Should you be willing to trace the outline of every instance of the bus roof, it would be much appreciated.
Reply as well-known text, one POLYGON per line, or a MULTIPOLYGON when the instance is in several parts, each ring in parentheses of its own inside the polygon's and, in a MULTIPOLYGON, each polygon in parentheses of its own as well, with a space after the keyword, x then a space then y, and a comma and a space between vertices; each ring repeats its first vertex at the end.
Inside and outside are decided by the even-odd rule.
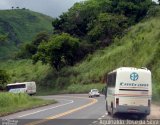
POLYGON ((144 67, 140 68, 130 67, 122 67, 118 68, 108 73, 109 74, 121 71, 133 71, 131 70, 136 71, 134 70, 141 71, 146 71, 150 72, 150 70, 148 70, 148 69, 144 67))
POLYGON ((33 81, 29 82, 16 83, 7 84, 7 86, 14 85, 18 85, 30 83, 36 83, 33 81))

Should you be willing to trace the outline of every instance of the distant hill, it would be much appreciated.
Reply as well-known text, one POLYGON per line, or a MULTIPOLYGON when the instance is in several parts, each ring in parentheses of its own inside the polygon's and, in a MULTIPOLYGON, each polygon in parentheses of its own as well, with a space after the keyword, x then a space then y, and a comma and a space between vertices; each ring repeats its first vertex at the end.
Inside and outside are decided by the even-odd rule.
POLYGON ((0 10, 0 35, 8 35, 8 38, 4 44, 0 43, 0 59, 5 58, 12 57, 15 52, 20 45, 27 42, 31 42, 31 41, 36 34, 43 31, 50 32, 52 31, 52 23, 53 18, 50 17, 43 14, 42 14, 28 10, 29 9, 15 9, 11 10, 0 10))

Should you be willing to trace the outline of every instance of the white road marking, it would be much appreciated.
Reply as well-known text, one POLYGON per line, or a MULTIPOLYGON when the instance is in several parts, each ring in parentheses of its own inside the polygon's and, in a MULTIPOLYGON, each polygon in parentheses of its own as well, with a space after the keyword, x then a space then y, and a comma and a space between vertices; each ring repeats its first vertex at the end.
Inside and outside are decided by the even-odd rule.
POLYGON ((65 100, 70 101, 70 102, 60 105, 59 105, 52 107, 44 109, 30 113, 23 115, 17 117, 20 118, 31 115, 41 112, 48 110, 53 109, 64 106, 75 102, 73 100, 61 99, 57 99, 60 100, 65 100))
POLYGON ((106 116, 104 115, 101 117, 104 118, 106 116))
POLYGON ((103 118, 98 118, 98 120, 101 120, 103 118))
POLYGON ((98 122, 99 121, 93 121, 95 122, 91 122, 94 124, 98 122))

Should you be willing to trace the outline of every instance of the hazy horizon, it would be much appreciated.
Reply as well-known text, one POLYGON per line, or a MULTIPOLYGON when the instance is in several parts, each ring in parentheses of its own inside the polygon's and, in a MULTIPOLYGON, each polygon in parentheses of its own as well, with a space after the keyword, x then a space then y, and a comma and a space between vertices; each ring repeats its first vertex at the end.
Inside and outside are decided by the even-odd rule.
MULTIPOLYGON (((60 16, 63 12, 65 12, 77 2, 83 1, 85 0, 1 0, 0 5, 0 10, 9 9, 13 8, 12 7, 12 5, 15 9, 16 7, 29 9, 33 11, 45 14, 52 17, 56 17, 60 16)), ((154 0, 152 1, 156 1, 158 0, 154 0)))

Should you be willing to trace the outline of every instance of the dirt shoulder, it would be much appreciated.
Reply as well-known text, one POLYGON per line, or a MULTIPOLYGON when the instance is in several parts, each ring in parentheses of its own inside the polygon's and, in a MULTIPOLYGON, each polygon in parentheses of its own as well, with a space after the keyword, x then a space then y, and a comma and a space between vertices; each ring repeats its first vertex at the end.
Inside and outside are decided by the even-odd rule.
POLYGON ((160 106, 155 104, 152 104, 151 107, 151 114, 147 117, 150 119, 160 119, 160 106))

